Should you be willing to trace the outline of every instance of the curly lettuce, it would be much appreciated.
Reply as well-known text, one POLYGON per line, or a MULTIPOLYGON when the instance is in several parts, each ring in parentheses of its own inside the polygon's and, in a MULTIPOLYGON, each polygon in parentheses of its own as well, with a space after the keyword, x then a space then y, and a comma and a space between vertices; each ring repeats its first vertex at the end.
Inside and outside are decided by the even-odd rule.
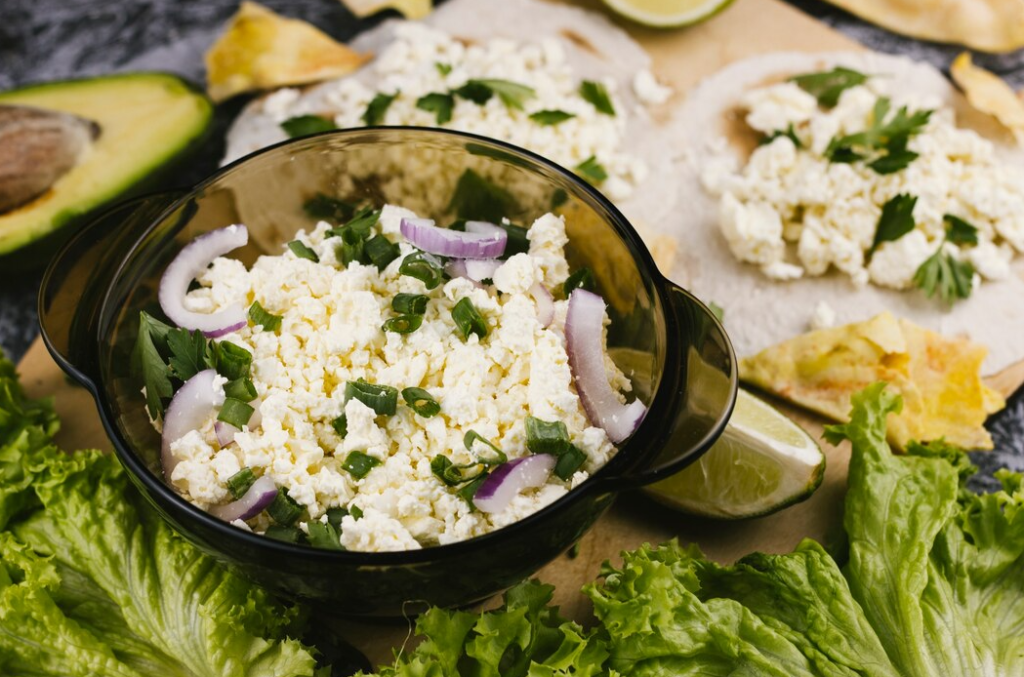
POLYGON ((304 619, 300 609, 278 603, 264 590, 235 575, 173 533, 133 487, 115 457, 92 450, 65 455, 51 443, 58 424, 50 402, 26 399, 11 363, 0 355, 0 674, 44 676, 83 676, 256 677, 314 676, 317 664, 312 651, 296 640, 304 619))

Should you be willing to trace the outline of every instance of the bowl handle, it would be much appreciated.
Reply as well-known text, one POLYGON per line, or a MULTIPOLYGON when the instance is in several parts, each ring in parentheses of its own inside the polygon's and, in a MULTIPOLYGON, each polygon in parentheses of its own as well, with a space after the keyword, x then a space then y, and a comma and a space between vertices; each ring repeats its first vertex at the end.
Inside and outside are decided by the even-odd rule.
POLYGON ((630 489, 656 482, 678 472, 695 461, 712 446, 724 430, 733 410, 738 386, 737 361, 733 347, 721 323, 711 310, 690 293, 674 284, 665 281, 665 296, 668 300, 665 316, 668 355, 658 393, 667 392, 668 396, 656 398, 647 414, 664 424, 645 427, 652 428, 644 444, 654 450, 643 461, 606 480, 613 490, 630 489))
POLYGON ((50 262, 43 276, 38 301, 39 322, 44 343, 59 366, 85 387, 94 390, 99 377, 98 346, 102 338, 99 334, 104 303, 109 288, 135 244, 170 205, 184 195, 184 191, 171 191, 142 197, 118 204, 104 212, 75 233, 61 248, 50 262))

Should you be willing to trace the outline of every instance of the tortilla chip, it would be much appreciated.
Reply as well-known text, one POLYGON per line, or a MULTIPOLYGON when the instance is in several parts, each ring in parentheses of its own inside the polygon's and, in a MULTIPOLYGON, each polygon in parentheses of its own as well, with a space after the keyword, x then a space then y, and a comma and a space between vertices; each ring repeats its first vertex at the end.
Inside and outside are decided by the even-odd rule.
POLYGON ((827 0, 832 4, 842 8, 866 20, 903 35, 934 41, 961 44, 984 52, 1009 52, 1024 46, 1024 4, 1017 0, 827 0))
POLYGON ((370 16, 386 9, 394 9, 400 13, 408 19, 417 20, 426 17, 432 10, 432 0, 341 0, 342 4, 356 16, 360 18, 370 16))
POLYGON ((996 75, 973 64, 970 53, 964 52, 957 57, 951 67, 951 74, 954 81, 963 91, 972 107, 984 113, 991 115, 1011 131, 1019 144, 1024 145, 1024 103, 1005 82, 996 75))
POLYGON ((244 2, 224 33, 205 55, 209 96, 217 103, 243 92, 310 83, 343 76, 355 71, 368 58, 337 42, 308 23, 283 17, 254 2, 244 2))
POLYGON ((891 445, 902 450, 910 440, 928 441, 942 438, 966 449, 992 449, 992 440, 983 425, 988 415, 1006 405, 1001 396, 981 382, 980 370, 987 349, 965 339, 947 338, 885 312, 867 321, 808 333, 767 349, 740 362, 740 377, 744 381, 837 421, 846 421, 849 413, 851 396, 876 381, 885 381, 904 398, 902 413, 890 417, 888 435, 891 445))

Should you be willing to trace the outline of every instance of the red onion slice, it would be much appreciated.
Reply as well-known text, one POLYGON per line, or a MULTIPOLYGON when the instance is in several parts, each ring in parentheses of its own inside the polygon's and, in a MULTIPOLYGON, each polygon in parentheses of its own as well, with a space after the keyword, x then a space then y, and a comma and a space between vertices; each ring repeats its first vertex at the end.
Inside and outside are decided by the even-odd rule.
POLYGON ((457 231, 449 229, 436 227, 433 220, 402 218, 400 226, 402 235, 420 250, 436 255, 459 258, 492 258, 501 256, 504 252, 507 241, 507 234, 502 228, 500 233, 484 234, 457 231))
POLYGON ((227 522, 238 520, 246 521, 256 516, 268 507, 277 496, 278 488, 270 477, 264 475, 257 479, 249 489, 241 498, 224 505, 212 507, 209 511, 212 515, 227 522))
POLYGON ((622 404, 610 384, 605 368, 603 345, 603 324, 605 313, 605 304, 599 295, 582 289, 576 289, 570 294, 565 329, 569 362, 575 381, 577 391, 591 423, 604 429, 612 443, 620 443, 634 432, 646 413, 646 407, 637 399, 629 404, 622 404))
POLYGON ((214 425, 214 430, 220 447, 226 447, 233 443, 235 434, 241 431, 240 429, 226 422, 218 420, 214 425))
POLYGON ((167 267, 160 281, 158 296, 161 308, 170 321, 182 328, 202 331, 207 337, 215 338, 244 327, 247 322, 244 308, 239 304, 234 304, 229 307, 213 313, 198 313, 187 310, 183 304, 190 283, 217 258, 247 244, 248 240, 248 229, 243 225, 233 225, 200 235, 183 248, 167 267))
POLYGON ((465 259, 464 263, 467 277, 472 280, 480 282, 481 281, 492 278, 496 270, 501 266, 503 262, 497 259, 465 259))
POLYGON ((222 388, 215 388, 216 371, 211 368, 197 373, 182 385, 174 395, 165 413, 162 432, 161 459, 165 477, 169 482, 178 461, 171 452, 171 444, 191 431, 201 428, 215 409, 224 403, 225 396, 222 388))
POLYGON ((537 314, 538 320, 544 329, 549 327, 554 318, 555 312, 555 308, 553 296, 547 288, 539 282, 535 282, 528 291, 528 292, 535 302, 537 309, 537 314))
POLYGON ((556 458, 549 454, 538 454, 513 460, 499 466, 490 473, 480 486, 473 498, 473 503, 477 509, 487 513, 497 513, 503 511, 515 497, 528 488, 540 487, 547 481, 556 464, 556 458))

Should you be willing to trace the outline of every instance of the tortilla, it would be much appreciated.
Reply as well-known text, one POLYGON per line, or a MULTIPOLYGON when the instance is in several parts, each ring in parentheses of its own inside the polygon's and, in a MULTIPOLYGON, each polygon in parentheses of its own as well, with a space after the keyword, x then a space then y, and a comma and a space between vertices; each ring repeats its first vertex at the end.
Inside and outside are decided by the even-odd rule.
POLYGON ((1018 97, 1008 85, 994 73, 973 64, 970 53, 964 52, 955 59, 951 67, 951 75, 972 106, 983 113, 993 116, 1012 132, 1018 144, 1024 145, 1024 100, 1018 97))
MULTIPOLYGON (((650 231, 650 226, 672 216, 676 205, 677 183, 671 174, 677 150, 665 143, 665 127, 654 122, 634 94, 631 84, 636 72, 651 68, 651 59, 640 45, 603 15, 578 8, 535 0, 504 0, 497 2, 482 0, 452 0, 445 3, 422 22, 468 42, 505 38, 523 42, 535 42, 548 37, 560 40, 576 78, 595 80, 613 78, 617 83, 617 93, 630 114, 623 147, 647 164, 648 177, 636 186, 631 197, 616 204, 646 238, 664 271, 671 265, 675 248, 670 242, 650 231)), ((225 163, 287 138, 276 119, 263 110, 264 98, 250 103, 240 114, 228 132, 225 163)), ((391 42, 399 20, 390 20, 357 36, 350 46, 358 52, 379 53, 391 42)), ((301 96, 326 114, 333 108, 326 94, 330 90, 329 82, 306 89, 301 96)), ((349 76, 372 83, 370 65, 349 76)))
MULTIPOLYGON (((826 70, 840 64, 865 73, 884 73, 895 80, 895 88, 904 88, 957 107, 959 125, 966 126, 960 114, 965 106, 949 82, 933 67, 901 57, 870 53, 847 52, 814 54, 789 52, 762 55, 732 64, 699 84, 677 111, 672 126, 674 142, 687 148, 688 158, 676 168, 681 191, 677 218, 661 222, 659 232, 679 240, 680 251, 670 277, 706 302, 712 301, 724 308, 726 328, 739 355, 748 356, 806 331, 815 306, 824 300, 837 312, 837 325, 861 321, 886 311, 949 337, 965 337, 990 349, 982 369, 985 374, 998 371, 1024 357, 1024 284, 1024 256, 1013 262, 1014 275, 1004 281, 986 281, 968 298, 950 309, 914 290, 897 291, 871 286, 856 288, 847 276, 831 271, 823 276, 780 282, 769 279, 754 265, 742 263, 733 256, 718 226, 718 199, 706 193, 700 182, 700 170, 716 152, 707 141, 722 136, 738 147, 728 149, 743 161, 748 150, 737 137, 736 108, 741 96, 750 89, 798 73, 826 70)), ((1021 152, 1005 143, 1008 136, 1002 130, 975 126, 973 118, 970 126, 997 143, 998 156, 1005 161, 1024 164, 1021 152)))
POLYGON ((1009 52, 1024 46, 1024 4, 1017 0, 827 0, 832 4, 897 33, 927 40, 962 44, 978 50, 992 52, 1009 52))

